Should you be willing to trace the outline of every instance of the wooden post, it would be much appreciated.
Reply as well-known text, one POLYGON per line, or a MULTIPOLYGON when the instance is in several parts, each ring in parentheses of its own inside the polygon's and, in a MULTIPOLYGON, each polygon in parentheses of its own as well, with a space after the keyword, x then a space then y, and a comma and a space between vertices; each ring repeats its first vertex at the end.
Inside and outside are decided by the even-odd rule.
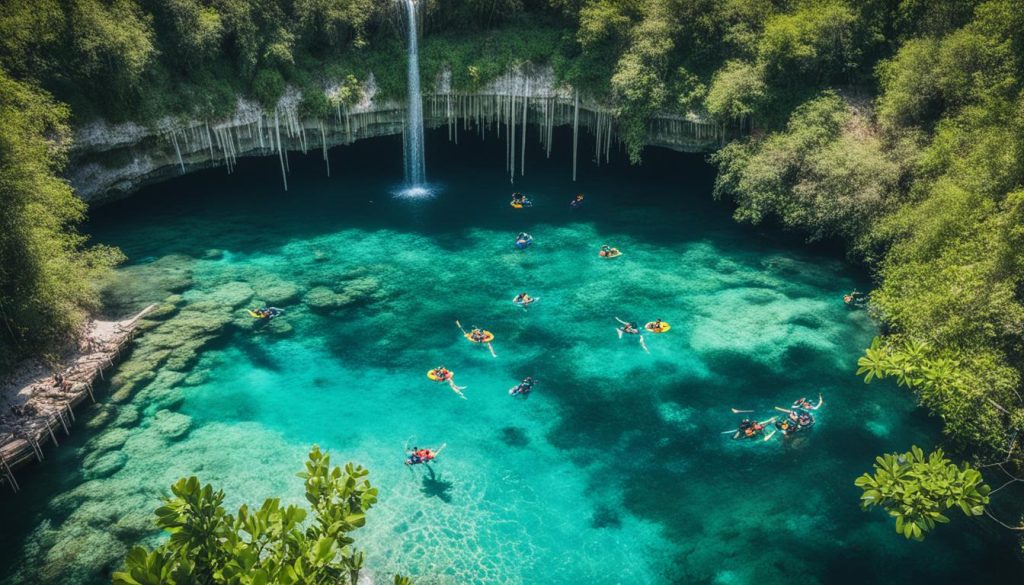
POLYGON ((66 435, 70 435, 69 427, 64 417, 63 412, 59 411, 58 410, 57 415, 65 431, 66 435))
POLYGON ((94 404, 95 402, 96 404, 96 399, 95 399, 91 382, 87 382, 86 384, 86 388, 90 398, 94 404))
POLYGON ((34 450, 36 456, 39 462, 41 462, 45 459, 41 448, 38 443, 36 439, 28 435, 28 439, 34 450))
POLYGON ((76 419, 74 413, 73 414, 73 409, 69 401, 66 401, 66 405, 67 411, 71 421, 75 423, 76 419))
POLYGON ((2 454, 0 452, 0 465, 2 465, 6 475, 8 481, 13 489, 14 493, 17 493, 20 489, 11 469, 2 454))
POLYGON ((49 420, 48 422, 47 420, 46 428, 55 446, 55 447, 59 447, 59 444, 56 438, 49 420))

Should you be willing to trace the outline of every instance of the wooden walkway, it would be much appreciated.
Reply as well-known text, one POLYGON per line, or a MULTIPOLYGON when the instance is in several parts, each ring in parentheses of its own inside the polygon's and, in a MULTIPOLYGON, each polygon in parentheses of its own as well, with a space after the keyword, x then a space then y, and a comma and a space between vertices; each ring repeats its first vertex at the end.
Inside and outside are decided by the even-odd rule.
POLYGON ((103 379, 104 371, 110 368, 135 337, 138 321, 157 306, 151 305, 131 318, 115 322, 95 322, 91 324, 86 348, 71 357, 70 365, 63 368, 64 384, 57 384, 51 371, 35 365, 37 371, 27 383, 14 388, 0 412, 0 482, 7 483, 16 493, 21 489, 13 472, 17 467, 35 461, 42 462, 45 458, 44 447, 50 442, 59 447, 58 432, 68 436, 75 421, 74 408, 87 399, 95 403, 93 384, 98 379, 103 379))

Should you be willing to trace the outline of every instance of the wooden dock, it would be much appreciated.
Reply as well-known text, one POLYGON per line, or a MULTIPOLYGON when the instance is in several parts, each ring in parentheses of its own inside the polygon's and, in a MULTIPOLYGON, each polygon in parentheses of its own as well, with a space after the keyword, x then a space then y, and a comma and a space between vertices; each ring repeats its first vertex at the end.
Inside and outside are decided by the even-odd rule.
POLYGON ((0 414, 0 482, 8 484, 16 494, 20 489, 13 470, 33 461, 42 462, 45 458, 44 447, 51 442, 55 447, 59 446, 58 434, 69 435, 75 420, 74 407, 87 400, 96 402, 93 386, 97 379, 103 379, 105 371, 113 366, 124 351, 135 338, 138 321, 157 306, 151 305, 135 316, 122 321, 95 321, 90 324, 84 347, 69 357, 69 364, 57 371, 64 376, 63 383, 57 383, 54 378, 55 372, 37 363, 25 365, 28 371, 26 382, 7 389, 0 400, 3 410, 0 414))

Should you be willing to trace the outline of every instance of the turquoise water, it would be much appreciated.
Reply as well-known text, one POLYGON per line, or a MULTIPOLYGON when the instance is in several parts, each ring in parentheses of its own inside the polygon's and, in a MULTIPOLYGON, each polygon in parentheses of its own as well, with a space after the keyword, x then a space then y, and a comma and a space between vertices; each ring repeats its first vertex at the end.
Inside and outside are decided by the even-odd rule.
POLYGON ((351 459, 368 467, 382 497, 357 538, 377 572, 404 571, 423 583, 779 583, 994 582, 1021 575, 1004 535, 961 517, 923 544, 903 541, 883 514, 860 512, 853 480, 882 452, 935 443, 936 429, 901 391, 882 386, 865 387, 853 374, 855 358, 875 332, 866 314, 845 309, 840 293, 866 283, 832 250, 814 252, 794 239, 732 223, 729 206, 710 199, 711 169, 699 156, 650 151, 643 167, 588 168, 573 186, 566 157, 546 162, 534 151, 518 188, 536 198, 534 209, 512 211, 497 141, 453 146, 430 134, 432 179, 445 187, 435 199, 402 200, 388 194, 401 179, 400 139, 375 140, 332 151, 333 178, 324 178, 319 155, 292 156, 291 192, 280 194, 276 161, 244 160, 230 178, 219 168, 166 183, 96 211, 89 229, 96 240, 121 246, 131 261, 104 290, 111 313, 161 302, 159 317, 103 392, 102 404, 82 412, 75 433, 39 468, 22 474, 23 495, 1 495, 0 580, 4 583, 104 583, 132 543, 155 541, 151 513, 176 477, 194 474, 227 490, 230 506, 278 495, 301 501, 299 469, 310 444, 320 444, 340 463, 351 459), (767 419, 773 407, 822 391, 827 402, 812 433, 795 441, 737 442, 720 433, 739 421, 729 408, 755 409, 767 419), (642 322, 661 317, 673 325, 670 333, 645 336, 650 353, 615 334, 615 316, 642 322), (403 447, 448 445, 432 472, 403 465, 403 447), (494 331, 496 358, 462 338, 454 320, 494 331), (258 328, 242 309, 262 301, 285 308, 287 315, 258 328), (468 400, 426 379, 425 371, 442 363, 452 369, 468 400), (511 398, 506 390, 528 374, 539 380, 529 398, 511 398), (524 289, 542 300, 525 312, 509 302, 524 289), (525 229, 537 242, 527 251, 512 250, 512 238, 525 229), (603 261, 596 253, 604 242, 624 250, 621 258, 603 261), (587 208, 571 212, 567 202, 577 190, 587 193, 587 208))

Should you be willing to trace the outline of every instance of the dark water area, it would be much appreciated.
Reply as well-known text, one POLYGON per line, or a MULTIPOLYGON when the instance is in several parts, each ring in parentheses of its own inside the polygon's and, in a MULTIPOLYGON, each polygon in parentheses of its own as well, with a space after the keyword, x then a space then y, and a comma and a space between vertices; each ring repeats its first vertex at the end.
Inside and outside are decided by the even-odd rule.
POLYGON ((861 512, 854 480, 882 453, 936 445, 939 429, 900 388, 864 384, 854 374, 856 359, 877 330, 866 314, 845 308, 842 293, 869 285, 836 245, 806 245, 799 235, 734 223, 729 203, 711 198, 714 170, 703 157, 649 148, 642 166, 592 164, 583 139, 578 183, 571 183, 571 135, 563 130, 548 161, 530 133, 525 178, 503 175, 504 142, 462 135, 457 147, 439 130, 427 134, 427 174, 436 196, 411 200, 392 195, 402 180, 401 137, 375 139, 332 150, 329 179, 319 153, 290 155, 289 192, 283 193, 277 158, 241 159, 233 176, 215 168, 146 188, 134 197, 95 209, 87 229, 95 241, 120 246, 130 259, 103 292, 113 314, 155 302, 173 308, 166 320, 139 340, 96 406, 83 413, 74 434, 38 468, 22 472, 24 493, 0 498, 0 583, 102 583, 132 544, 156 542, 151 513, 176 477, 194 474, 227 490, 230 506, 274 496, 301 502, 301 484, 293 477, 311 443, 329 449, 336 462, 356 461, 368 467, 382 500, 355 535, 374 572, 403 571, 422 583, 1007 583, 1023 577, 1011 537, 985 521, 956 517, 922 543, 904 541, 883 512, 861 512), (742 417, 729 409, 749 409, 765 420, 796 397, 825 397, 815 429, 794 439, 734 441, 728 433, 742 417), (617 338, 615 317, 643 323, 660 317, 673 325, 668 333, 645 335, 646 353, 634 337, 617 338), (403 465, 403 446, 447 444, 432 473, 403 465), (492 330, 496 356, 462 338, 454 320, 492 330), (454 371, 467 400, 428 380, 423 373, 441 363, 454 371), (266 303, 286 310, 267 327, 252 322, 244 308, 266 303), (538 385, 527 399, 509 397, 508 389, 529 374, 538 385), (508 206, 512 190, 529 194, 536 205, 520 211, 508 206), (526 312, 510 303, 523 290, 541 299, 526 312), (597 256, 601 244, 615 245, 624 255, 610 260, 597 256), (513 237, 530 231, 535 244, 515 251, 513 237), (576 192, 587 195, 583 209, 569 209, 576 192))

